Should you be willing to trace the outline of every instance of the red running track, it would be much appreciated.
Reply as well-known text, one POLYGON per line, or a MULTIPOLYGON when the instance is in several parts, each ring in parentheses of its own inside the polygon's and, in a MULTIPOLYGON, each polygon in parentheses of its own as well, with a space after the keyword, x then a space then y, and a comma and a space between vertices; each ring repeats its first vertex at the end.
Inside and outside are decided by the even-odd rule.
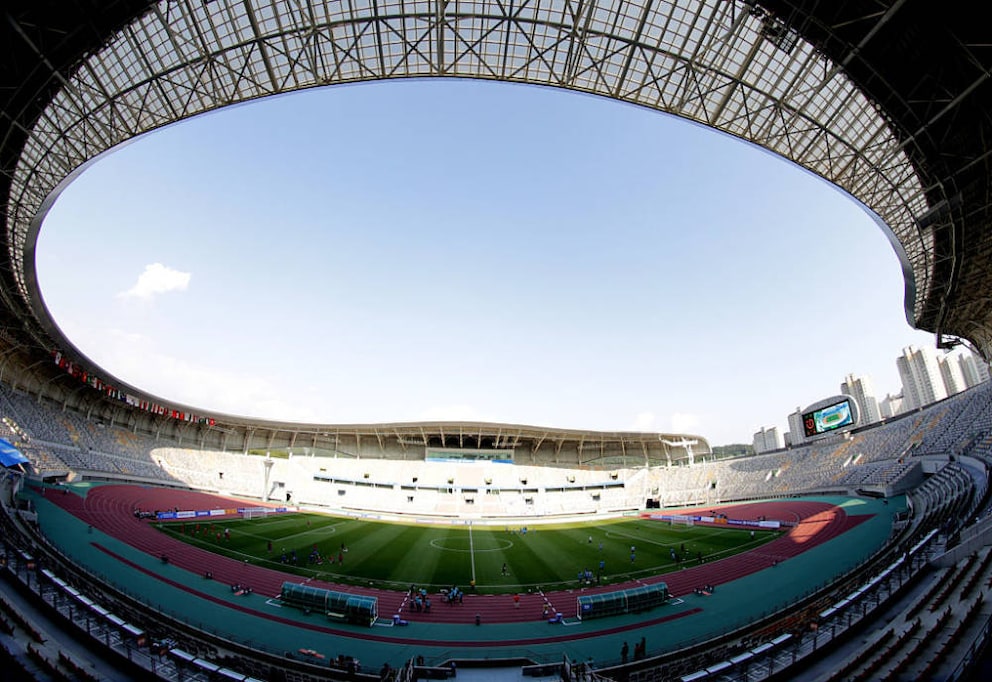
MULTIPOLYGON (((45 494, 49 500, 93 527, 152 556, 167 556, 171 564, 201 575, 208 571, 221 583, 250 585, 257 594, 277 597, 284 581, 301 579, 283 572, 230 559, 170 537, 157 530, 147 521, 134 517, 134 510, 203 509, 225 509, 245 505, 244 501, 193 491, 123 485, 104 485, 90 490, 85 498, 71 493, 63 494, 49 488, 45 494)), ((733 518, 754 519, 761 517, 796 523, 787 533, 755 550, 630 584, 665 582, 673 595, 683 595, 704 584, 719 585, 761 571, 824 543, 867 520, 870 516, 848 516, 843 509, 829 503, 788 500, 713 507, 706 512, 733 510, 733 518)), ((379 615, 386 618, 398 613, 407 620, 443 623, 474 624, 475 614, 480 613, 484 623, 504 623, 542 620, 545 604, 571 617, 577 595, 615 591, 624 587, 621 583, 602 587, 541 593, 521 594, 519 608, 514 604, 512 596, 466 594, 462 605, 449 606, 437 595, 432 596, 433 607, 430 614, 412 612, 406 608, 406 592, 338 585, 310 579, 310 585, 378 597, 379 615)), ((212 520, 227 518, 215 515, 212 520)))

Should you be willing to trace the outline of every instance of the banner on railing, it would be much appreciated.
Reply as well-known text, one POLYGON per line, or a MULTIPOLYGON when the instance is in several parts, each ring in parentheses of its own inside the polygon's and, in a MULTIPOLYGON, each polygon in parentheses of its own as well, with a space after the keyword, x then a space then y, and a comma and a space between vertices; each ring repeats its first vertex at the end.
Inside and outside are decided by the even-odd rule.
POLYGON ((787 524, 776 520, 733 519, 725 516, 715 517, 716 516, 691 515, 655 514, 646 515, 649 519, 680 523, 690 522, 718 525, 728 525, 753 528, 778 529, 787 524))

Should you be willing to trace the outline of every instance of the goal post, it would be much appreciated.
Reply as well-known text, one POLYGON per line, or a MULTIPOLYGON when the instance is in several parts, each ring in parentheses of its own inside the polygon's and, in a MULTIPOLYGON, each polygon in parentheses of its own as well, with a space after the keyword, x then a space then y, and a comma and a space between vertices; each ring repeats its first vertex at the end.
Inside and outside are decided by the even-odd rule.
POLYGON ((245 508, 242 513, 242 518, 245 520, 252 520, 260 518, 266 518, 269 510, 266 508, 259 507, 257 508, 245 508))

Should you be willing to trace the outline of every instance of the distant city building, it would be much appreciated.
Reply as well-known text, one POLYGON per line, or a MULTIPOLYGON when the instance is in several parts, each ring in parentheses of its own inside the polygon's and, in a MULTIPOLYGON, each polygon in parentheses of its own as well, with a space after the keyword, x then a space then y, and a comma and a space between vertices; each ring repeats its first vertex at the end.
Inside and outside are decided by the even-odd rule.
POLYGON ((789 436, 789 442, 791 448, 805 443, 805 433, 803 424, 802 411, 802 407, 797 407, 796 411, 788 416, 789 436))
POLYGON ((990 376, 989 364, 984 361, 981 357, 969 351, 967 351, 958 357, 958 361, 962 375, 965 381, 967 388, 971 388, 989 380, 990 376))
POLYGON ((784 439, 777 427, 771 427, 767 428, 763 427, 753 435, 753 447, 756 455, 767 452, 784 448, 785 444, 784 439))
POLYGON ((968 387, 962 372, 957 358, 951 355, 947 354, 938 360, 940 370, 943 382, 948 396, 957 394, 964 390, 968 387))
POLYGON ((882 419, 889 419, 898 415, 903 411, 903 396, 900 394, 893 395, 888 393, 886 397, 879 402, 879 406, 880 414, 882 419))
MULTIPOLYGON (((896 360, 902 387, 901 392, 886 395, 882 400, 876 397, 872 380, 866 375, 847 374, 840 385, 840 393, 854 399, 858 412, 858 424, 863 425, 873 424, 931 404, 989 380, 992 368, 982 357, 968 350, 951 354, 940 353, 932 347, 907 346, 896 360)), ((784 447, 797 447, 809 442, 803 418, 804 409, 798 406, 795 411, 787 416, 788 430, 780 437, 776 428, 763 428, 752 436, 755 452, 765 452, 784 447), (774 441, 767 440, 772 433, 774 441)))
POLYGON ((938 401, 948 397, 941 371, 938 358, 934 349, 930 347, 918 348, 911 346, 904 349, 896 361, 903 389, 903 411, 909 411, 938 401))
POLYGON ((860 412, 860 420, 862 425, 872 424, 881 421, 881 416, 878 404, 870 378, 866 376, 856 376, 852 374, 848 374, 840 386, 840 392, 853 397, 858 404, 860 412))

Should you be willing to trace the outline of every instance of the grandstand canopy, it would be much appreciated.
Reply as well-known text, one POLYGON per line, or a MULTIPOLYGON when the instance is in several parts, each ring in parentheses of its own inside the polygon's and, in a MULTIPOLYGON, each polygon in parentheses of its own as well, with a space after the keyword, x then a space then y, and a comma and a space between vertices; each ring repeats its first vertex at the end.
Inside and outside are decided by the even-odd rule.
MULTIPOLYGON (((0 305, 3 364, 12 382, 81 408, 106 403, 107 395, 83 386, 50 363, 50 352, 60 348, 86 362, 53 323, 40 296, 34 268, 34 249, 44 215, 67 183, 99 155, 139 135, 175 121, 240 102, 305 88, 388 78, 465 77, 555 86, 637 104, 695 121, 755 143, 812 171, 860 200, 885 227, 902 262, 906 284, 905 312, 911 324, 934 333, 940 346, 967 339, 987 357, 992 356, 992 248, 988 139, 992 139, 992 56, 979 3, 956 3, 938 8, 924 0, 814 2, 810 0, 698 0, 694 2, 528 2, 510 12, 499 2, 369 3, 355 0, 304 4, 266 0, 195 2, 131 0, 17 0, 6 4, 0 34, 4 55, 0 76, 3 247, 0 251, 0 305)), ((249 424, 223 420, 240 430, 249 424)))

